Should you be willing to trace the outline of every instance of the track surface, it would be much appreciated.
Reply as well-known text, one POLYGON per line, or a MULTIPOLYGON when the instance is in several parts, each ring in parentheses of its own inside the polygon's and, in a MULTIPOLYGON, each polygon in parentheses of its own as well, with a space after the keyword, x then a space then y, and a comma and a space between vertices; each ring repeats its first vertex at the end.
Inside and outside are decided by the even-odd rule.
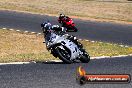
MULTIPOLYGON (((81 20, 77 19, 73 19, 76 24, 76 25, 79 30, 79 32, 75 33, 70 33, 78 37, 79 38, 93 40, 108 42, 117 43, 128 45, 132 45, 132 25, 127 25, 115 24, 104 22, 94 22, 81 20)), ((39 15, 16 12, 12 11, 13 12, 7 11, 0 11, 0 26, 1 28, 4 27, 17 29, 24 30, 32 31, 37 32, 41 32, 40 27, 41 22, 46 21, 47 19, 53 24, 58 24, 57 19, 57 17, 53 17, 44 15, 39 15)))
POLYGON ((76 63, 74 64, 53 63, 40 63, 34 64, 16 65, 6 65, 0 66, 0 88, 132 88, 132 83, 126 84, 86 84, 82 86, 78 85, 76 82, 76 71, 79 66, 83 66, 83 68, 87 71, 88 75, 89 73, 100 74, 131 74, 132 76, 132 66, 131 61, 132 63, 132 57, 126 57, 126 58, 102 59, 96 60, 92 60, 87 64, 76 63))

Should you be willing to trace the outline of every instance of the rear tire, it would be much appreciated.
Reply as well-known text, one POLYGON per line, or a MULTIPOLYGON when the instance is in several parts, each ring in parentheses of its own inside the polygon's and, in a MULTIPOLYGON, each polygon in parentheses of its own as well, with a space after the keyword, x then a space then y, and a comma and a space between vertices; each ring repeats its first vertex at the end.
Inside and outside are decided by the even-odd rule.
POLYGON ((56 49, 57 54, 58 53, 57 57, 58 56, 60 60, 61 60, 65 63, 70 64, 74 62, 70 60, 71 54, 70 50, 66 47, 64 46, 63 45, 64 50, 57 46, 56 49))

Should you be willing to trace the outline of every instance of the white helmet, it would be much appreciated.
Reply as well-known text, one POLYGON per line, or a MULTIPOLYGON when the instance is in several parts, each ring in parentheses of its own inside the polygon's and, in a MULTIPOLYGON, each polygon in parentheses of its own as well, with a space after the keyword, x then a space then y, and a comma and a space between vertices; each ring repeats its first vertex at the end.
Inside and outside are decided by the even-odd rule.
POLYGON ((60 14, 60 17, 65 17, 65 15, 64 14, 60 14))
POLYGON ((47 22, 46 22, 44 23, 43 24, 45 29, 49 30, 51 27, 51 23, 47 22))

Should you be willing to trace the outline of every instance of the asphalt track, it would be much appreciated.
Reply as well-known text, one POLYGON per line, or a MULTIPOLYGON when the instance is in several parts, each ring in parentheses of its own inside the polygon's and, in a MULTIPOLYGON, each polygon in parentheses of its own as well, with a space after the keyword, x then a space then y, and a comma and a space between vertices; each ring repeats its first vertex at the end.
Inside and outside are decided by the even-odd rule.
POLYGON ((81 66, 85 69, 88 74, 128 74, 132 75, 132 66, 131 61, 132 63, 132 57, 125 57, 125 58, 101 59, 92 60, 87 64, 78 63, 70 64, 56 63, 55 62, 51 63, 40 63, 34 64, 14 65, 1 65, 0 68, 0 88, 132 88, 132 84, 131 82, 128 84, 116 84, 118 83, 110 84, 86 84, 82 86, 81 86, 77 83, 76 82, 76 72, 78 67, 81 66))
MULTIPOLYGON (((86 39, 98 41, 108 42, 115 43, 123 44, 128 45, 132 45, 132 25, 129 24, 129 25, 118 24, 105 22, 102 22, 86 21, 78 19, 73 19, 76 25, 79 30, 77 33, 69 33, 76 36, 77 38, 86 39)), ((57 21, 57 17, 50 16, 44 15, 31 14, 11 11, 0 11, 0 28, 4 28, 3 27, 16 29, 25 30, 37 32, 41 32, 40 28, 40 24, 44 21, 50 20, 49 21, 53 24, 60 24, 57 21)))

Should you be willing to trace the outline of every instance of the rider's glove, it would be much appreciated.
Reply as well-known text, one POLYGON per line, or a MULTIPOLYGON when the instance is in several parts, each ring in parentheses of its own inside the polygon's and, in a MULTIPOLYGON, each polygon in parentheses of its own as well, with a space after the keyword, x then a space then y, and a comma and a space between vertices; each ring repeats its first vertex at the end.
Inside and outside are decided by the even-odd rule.
POLYGON ((63 27, 61 27, 63 32, 66 32, 67 28, 63 27))

